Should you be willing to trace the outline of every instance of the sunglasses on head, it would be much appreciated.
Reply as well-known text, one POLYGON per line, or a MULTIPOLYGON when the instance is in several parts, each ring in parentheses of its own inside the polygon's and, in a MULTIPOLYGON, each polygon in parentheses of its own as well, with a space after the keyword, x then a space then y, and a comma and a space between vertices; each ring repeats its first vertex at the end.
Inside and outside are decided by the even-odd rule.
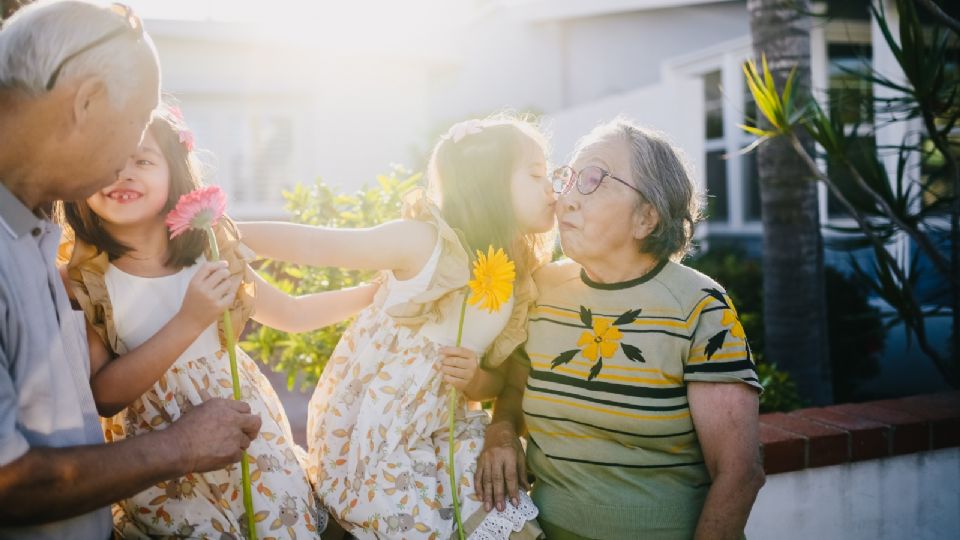
POLYGON ((131 35, 138 41, 142 39, 144 34, 142 22, 129 6, 122 4, 116 3, 111 5, 109 9, 114 13, 123 18, 124 25, 116 29, 111 31, 67 56, 59 63, 50 76, 46 85, 46 90, 49 91, 53 89, 64 66, 67 62, 88 51, 113 39, 123 35, 131 35))

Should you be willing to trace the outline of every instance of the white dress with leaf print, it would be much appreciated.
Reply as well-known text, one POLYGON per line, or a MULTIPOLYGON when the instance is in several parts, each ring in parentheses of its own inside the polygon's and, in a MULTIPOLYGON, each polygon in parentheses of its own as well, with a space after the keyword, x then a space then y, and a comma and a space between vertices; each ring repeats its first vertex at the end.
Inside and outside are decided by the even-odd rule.
MULTIPOLYGON (((446 539, 455 534, 448 466, 448 386, 437 369, 440 347, 455 344, 463 290, 448 292, 449 297, 436 308, 443 310, 435 319, 415 328, 401 324, 386 311, 425 292, 438 265, 448 265, 439 243, 419 276, 399 282, 389 274, 381 292, 386 298, 363 311, 345 333, 324 370, 310 404, 308 426, 309 472, 324 506, 356 538, 446 539)), ((486 513, 474 492, 473 476, 489 416, 484 410, 472 410, 458 392, 455 431, 455 462, 462 519, 468 539, 538 538, 540 531, 533 520, 538 510, 524 493, 519 509, 508 504, 507 511, 486 513)), ((468 305, 462 345, 482 354, 508 323, 514 303, 514 297, 499 311, 492 314, 468 305)))
MULTIPOLYGON (((327 514, 320 510, 301 463, 303 451, 293 441, 288 421, 282 406, 270 383, 250 358, 237 346, 237 358, 242 397, 262 420, 262 428, 249 447, 253 502, 258 538, 296 539, 315 538, 326 524, 327 514)), ((187 476, 162 482, 120 502, 114 512, 117 529, 124 538, 161 537, 228 539, 246 537, 247 527, 242 495, 240 467, 238 463, 221 470, 187 476)), ((221 347, 216 324, 206 329, 175 362, 153 387, 118 415, 104 421, 107 441, 116 440, 165 428, 195 406, 212 397, 232 399, 232 386, 228 355, 221 347)), ((171 276, 147 278, 126 274, 110 264, 105 274, 105 283, 112 305, 117 335, 129 350, 139 346, 157 332, 179 309, 188 284, 199 265, 188 267, 171 276)))

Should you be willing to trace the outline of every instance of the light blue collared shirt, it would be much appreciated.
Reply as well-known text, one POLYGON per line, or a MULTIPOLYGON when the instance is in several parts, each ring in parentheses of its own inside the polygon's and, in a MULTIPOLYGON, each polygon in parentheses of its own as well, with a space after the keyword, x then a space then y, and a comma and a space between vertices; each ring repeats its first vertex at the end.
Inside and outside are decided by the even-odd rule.
MULTIPOLYGON (((89 360, 82 312, 72 310, 56 264, 56 255, 61 233, 59 226, 37 216, 0 183, 0 467, 18 459, 32 447, 64 447, 104 443, 89 383, 89 360)), ((37 526, 11 527, 0 524, 0 539, 58 539, 67 538, 103 540, 109 538, 112 526, 109 508, 104 508, 75 518, 37 526)))

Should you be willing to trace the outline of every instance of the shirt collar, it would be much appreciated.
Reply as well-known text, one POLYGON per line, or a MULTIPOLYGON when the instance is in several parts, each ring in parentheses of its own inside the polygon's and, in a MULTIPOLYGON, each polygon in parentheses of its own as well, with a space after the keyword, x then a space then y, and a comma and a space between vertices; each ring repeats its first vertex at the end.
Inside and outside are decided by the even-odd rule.
POLYGON ((0 182, 0 229, 4 230, 15 238, 19 238, 30 233, 34 229, 43 225, 43 220, 36 215, 29 209, 0 182))

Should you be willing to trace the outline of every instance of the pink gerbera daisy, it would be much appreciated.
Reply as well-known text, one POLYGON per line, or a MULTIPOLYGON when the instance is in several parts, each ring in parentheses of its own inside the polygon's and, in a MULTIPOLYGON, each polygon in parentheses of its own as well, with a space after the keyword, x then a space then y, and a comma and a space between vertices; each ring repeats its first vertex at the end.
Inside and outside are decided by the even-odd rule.
POLYGON ((226 196, 219 186, 209 186, 193 191, 182 196, 172 211, 167 215, 165 223, 171 232, 170 238, 172 239, 189 230, 206 230, 215 226, 226 210, 226 196))

